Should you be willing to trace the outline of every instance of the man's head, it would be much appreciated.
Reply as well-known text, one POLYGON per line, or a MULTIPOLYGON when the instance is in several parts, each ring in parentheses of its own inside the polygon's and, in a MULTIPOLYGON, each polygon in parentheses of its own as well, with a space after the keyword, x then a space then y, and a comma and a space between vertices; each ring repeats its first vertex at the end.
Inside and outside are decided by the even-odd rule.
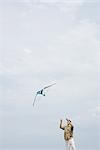
POLYGON ((71 122, 71 120, 66 118, 67 122, 67 124, 70 124, 71 122))

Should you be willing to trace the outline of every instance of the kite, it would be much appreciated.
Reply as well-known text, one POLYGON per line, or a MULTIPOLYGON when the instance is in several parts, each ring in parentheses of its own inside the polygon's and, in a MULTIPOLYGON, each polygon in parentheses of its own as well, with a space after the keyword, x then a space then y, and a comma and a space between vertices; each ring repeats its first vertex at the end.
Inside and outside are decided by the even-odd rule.
POLYGON ((45 89, 46 89, 56 84, 55 82, 54 84, 52 84, 48 86, 46 86, 42 89, 38 91, 37 92, 34 99, 33 104, 33 108, 35 103, 35 102, 38 95, 46 96, 45 95, 45 91, 44 93, 45 89))

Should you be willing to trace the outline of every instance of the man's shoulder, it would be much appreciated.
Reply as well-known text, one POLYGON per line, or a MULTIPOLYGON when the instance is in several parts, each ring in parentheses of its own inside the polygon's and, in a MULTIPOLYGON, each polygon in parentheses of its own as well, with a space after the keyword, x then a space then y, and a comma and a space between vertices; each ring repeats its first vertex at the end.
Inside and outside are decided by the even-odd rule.
POLYGON ((70 126, 73 126, 72 122, 71 124, 70 122, 70 126))

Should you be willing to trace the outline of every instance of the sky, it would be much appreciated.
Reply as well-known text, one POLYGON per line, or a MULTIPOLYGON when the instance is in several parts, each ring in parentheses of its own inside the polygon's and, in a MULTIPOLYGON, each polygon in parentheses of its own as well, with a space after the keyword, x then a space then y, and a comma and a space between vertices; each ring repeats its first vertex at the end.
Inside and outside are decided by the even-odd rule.
POLYGON ((63 119, 63 124, 66 124, 65 120, 67 116, 72 120, 74 127, 74 137, 77 150, 100 150, 100 133, 97 131, 100 131, 100 96, 99 92, 100 88, 100 33, 100 0, 30 0, 0 0, 0 149, 3 150, 58 150, 65 150, 65 144, 63 138, 63 131, 59 129, 60 119, 63 119), (36 92, 45 86, 53 83, 57 84, 46 90, 46 97, 38 96, 34 109, 32 105, 36 92))

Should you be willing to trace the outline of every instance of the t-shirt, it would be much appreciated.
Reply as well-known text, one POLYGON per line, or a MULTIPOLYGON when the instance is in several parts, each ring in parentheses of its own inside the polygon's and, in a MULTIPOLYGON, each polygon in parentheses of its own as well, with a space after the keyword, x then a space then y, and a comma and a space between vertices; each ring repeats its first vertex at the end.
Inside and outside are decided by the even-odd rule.
POLYGON ((68 124, 68 125, 64 127, 64 139, 66 140, 70 140, 73 136, 73 125, 72 124, 68 124))

